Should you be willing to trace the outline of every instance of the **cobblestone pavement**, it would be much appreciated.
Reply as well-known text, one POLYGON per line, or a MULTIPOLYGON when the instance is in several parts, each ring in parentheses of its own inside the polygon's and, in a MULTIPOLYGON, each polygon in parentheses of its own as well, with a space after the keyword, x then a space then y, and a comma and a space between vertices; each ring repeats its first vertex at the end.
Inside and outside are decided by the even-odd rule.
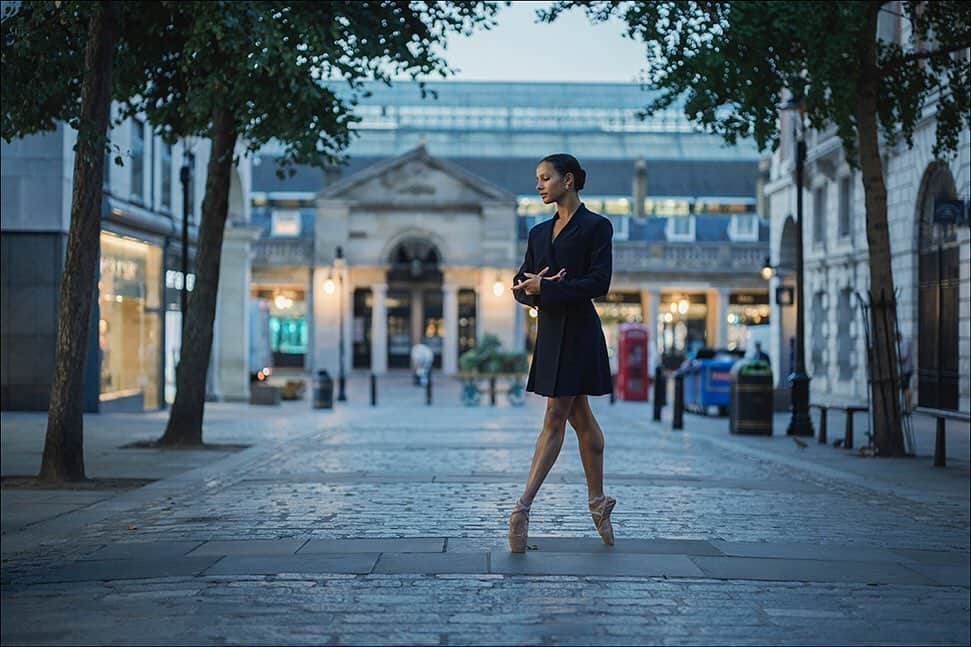
MULTIPOLYGON (((454 404, 454 386, 442 385, 435 407, 427 407, 408 384, 386 384, 378 408, 365 406, 359 384, 351 386, 351 402, 331 412, 312 411, 305 401, 274 408, 220 404, 207 407, 206 441, 253 444, 244 451, 191 461, 183 472, 172 469, 155 483, 10 532, 5 515, 2 602, 3 644, 224 644, 722 644, 969 643, 971 551, 967 465, 949 467, 944 477, 922 464, 861 459, 845 470, 834 448, 782 449, 781 439, 731 438, 724 419, 687 416, 683 433, 648 421, 648 407, 640 403, 592 402, 606 435, 606 490, 619 501, 614 516, 618 541, 613 550, 601 546, 587 514, 582 469, 572 434, 534 505, 530 528, 536 550, 512 559, 503 545, 510 505, 521 491, 544 404, 531 395, 525 407, 467 408, 454 404)), ((165 417, 102 417, 88 424, 159 434, 165 417)), ((25 416, 15 421, 25 428, 37 423, 25 416)))

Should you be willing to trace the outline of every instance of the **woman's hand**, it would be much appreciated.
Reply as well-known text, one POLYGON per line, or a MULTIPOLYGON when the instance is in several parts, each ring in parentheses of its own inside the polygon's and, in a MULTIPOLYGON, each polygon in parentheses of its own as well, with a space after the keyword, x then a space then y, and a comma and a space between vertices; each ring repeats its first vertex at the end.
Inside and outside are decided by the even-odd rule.
MULTIPOLYGON (((536 274, 525 272, 523 273, 527 278, 511 288, 514 290, 523 289, 527 295, 533 295, 540 294, 541 288, 541 283, 545 275, 549 270, 548 266, 536 274)), ((565 267, 552 277, 547 277, 546 280, 557 281, 565 277, 566 273, 565 267)))

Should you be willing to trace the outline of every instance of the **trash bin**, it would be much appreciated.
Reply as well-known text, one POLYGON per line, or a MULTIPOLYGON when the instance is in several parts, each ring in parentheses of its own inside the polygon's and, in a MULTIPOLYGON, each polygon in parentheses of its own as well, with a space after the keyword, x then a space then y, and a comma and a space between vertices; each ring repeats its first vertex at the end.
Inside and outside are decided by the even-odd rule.
POLYGON ((731 369, 729 420, 730 433, 772 435, 773 407, 773 382, 770 364, 762 360, 739 360, 731 369))
POLYGON ((714 358, 698 360, 697 399, 695 405, 699 413, 707 415, 710 407, 717 407, 719 415, 725 415, 728 410, 730 399, 731 370, 735 363, 735 359, 719 353, 714 358))
POLYGON ((319 370, 314 385, 314 390, 313 409, 333 409, 333 381, 326 370, 319 370))

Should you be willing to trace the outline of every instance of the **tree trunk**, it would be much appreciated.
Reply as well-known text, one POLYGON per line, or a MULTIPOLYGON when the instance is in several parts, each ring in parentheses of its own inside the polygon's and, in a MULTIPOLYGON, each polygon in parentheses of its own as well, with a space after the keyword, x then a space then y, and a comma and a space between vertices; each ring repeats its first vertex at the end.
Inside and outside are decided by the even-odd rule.
POLYGON ((74 162, 71 216, 60 293, 55 365, 50 396, 45 443, 39 479, 50 482, 79 481, 85 478, 83 450, 83 386, 98 257, 105 157, 105 141, 110 111, 114 51, 118 28, 118 7, 111 1, 101 3, 89 20, 81 101, 81 116, 74 162))
POLYGON ((877 114, 880 78, 877 65, 876 34, 876 11, 872 11, 860 47, 863 72, 859 80, 856 107, 856 116, 862 177, 864 189, 870 281, 871 324, 873 352, 870 361, 870 378, 872 382, 872 416, 873 438, 880 456, 901 456, 905 454, 901 424, 898 391, 898 353, 896 337, 896 305, 888 223, 887 194, 879 148, 877 114))
POLYGON ((228 110, 216 109, 213 113, 211 132, 211 156, 208 164, 206 184, 195 264, 195 286, 189 297, 176 380, 177 391, 165 432, 158 442, 163 445, 188 446, 203 445, 202 434, 207 372, 211 353, 220 269, 221 250, 228 211, 229 190, 237 132, 233 116, 228 110))

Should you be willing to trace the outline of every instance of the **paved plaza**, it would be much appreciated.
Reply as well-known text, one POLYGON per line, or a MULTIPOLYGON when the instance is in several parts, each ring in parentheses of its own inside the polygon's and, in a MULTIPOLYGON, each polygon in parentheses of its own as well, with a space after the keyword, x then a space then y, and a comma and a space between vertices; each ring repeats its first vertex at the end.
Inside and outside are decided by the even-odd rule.
MULTIPOLYGON (((504 542, 509 510, 522 488, 545 403, 531 394, 523 407, 511 407, 501 392, 496 406, 463 407, 454 381, 436 380, 433 407, 403 374, 381 379, 378 407, 368 406, 366 376, 352 376, 348 402, 331 411, 312 410, 307 400, 270 406, 217 403, 206 405, 206 450, 122 449, 131 442, 159 437, 167 412, 90 416, 85 419, 87 475, 115 487, 56 489, 3 487, 2 644, 847 644, 968 644, 971 603, 968 431, 950 427, 948 468, 932 468, 932 425, 918 425, 919 457, 877 460, 807 439, 805 448, 784 435, 786 415, 777 416, 772 438, 730 436, 725 419, 686 415, 683 432, 651 421, 649 404, 591 399, 606 436, 606 491, 617 499, 614 548, 601 544, 587 512, 584 479, 572 431, 533 509, 528 553, 512 556, 504 542), (122 488, 123 479, 152 479, 147 486, 122 488)), ((37 472, 46 415, 5 412, 1 418, 4 480, 37 472)), ((830 440, 842 423, 830 417, 830 440)))

